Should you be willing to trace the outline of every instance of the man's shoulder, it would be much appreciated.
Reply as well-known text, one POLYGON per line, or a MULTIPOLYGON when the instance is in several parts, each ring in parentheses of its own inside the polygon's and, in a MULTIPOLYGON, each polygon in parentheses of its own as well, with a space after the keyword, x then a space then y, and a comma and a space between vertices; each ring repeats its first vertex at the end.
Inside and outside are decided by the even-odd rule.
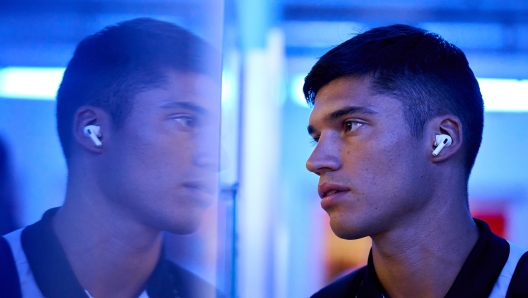
POLYGON ((340 278, 322 289, 313 295, 312 298, 317 298, 336 297, 334 298, 343 297, 349 297, 350 293, 354 293, 357 291, 362 280, 366 269, 366 266, 354 271, 340 278))

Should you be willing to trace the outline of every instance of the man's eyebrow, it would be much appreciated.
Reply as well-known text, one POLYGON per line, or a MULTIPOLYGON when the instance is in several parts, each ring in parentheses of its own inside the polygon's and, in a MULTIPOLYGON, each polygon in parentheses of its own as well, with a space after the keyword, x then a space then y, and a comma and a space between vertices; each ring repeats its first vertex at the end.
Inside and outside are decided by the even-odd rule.
POLYGON ((162 105, 161 108, 166 109, 185 109, 193 111, 199 114, 205 115, 209 112, 204 108, 200 106, 190 102, 174 102, 174 101, 162 105))
POLYGON ((325 121, 332 121, 337 119, 345 115, 352 114, 376 114, 377 112, 367 107, 349 106, 350 107, 345 107, 334 111, 325 117, 325 121))
POLYGON ((317 130, 311 125, 310 124, 307 128, 309 136, 310 135, 312 135, 318 133, 318 130, 317 130))
MULTIPOLYGON (((325 121, 328 122, 338 119, 343 116, 350 114, 376 114, 377 112, 367 107, 349 106, 350 107, 345 107, 334 111, 325 117, 325 121)), ((309 135, 318 134, 319 132, 314 126, 310 125, 307 127, 308 133, 309 135)))

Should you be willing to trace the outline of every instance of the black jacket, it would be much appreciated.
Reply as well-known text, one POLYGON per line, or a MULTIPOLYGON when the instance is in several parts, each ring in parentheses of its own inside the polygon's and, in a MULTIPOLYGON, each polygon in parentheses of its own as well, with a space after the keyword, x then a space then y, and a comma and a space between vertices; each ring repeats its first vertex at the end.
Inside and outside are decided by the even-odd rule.
MULTIPOLYGON (((53 298, 65 297, 72 298, 87 298, 88 296, 78 281, 73 272, 62 248, 52 229, 51 221, 58 208, 48 210, 38 222, 27 227, 22 230, 21 239, 22 248, 33 274, 34 280, 44 297, 53 298)), ((147 283, 146 292, 150 298, 173 298, 177 297, 182 298, 223 297, 214 287, 190 272, 164 258, 161 258, 147 283)), ((19 278, 10 245, 4 237, 0 237, 0 297, 21 297, 21 291, 19 278)))
MULTIPOLYGON (((470 297, 474 298, 489 297, 507 261, 516 262, 516 268, 511 278, 506 297, 519 297, 528 298, 528 252, 519 259, 509 260, 510 252, 510 244, 505 240, 492 233, 488 225, 482 220, 474 219, 481 233, 478 240, 464 264, 445 298, 470 297)), ((367 298, 389 297, 379 281, 375 271, 371 252, 366 266, 355 271, 341 278, 314 294, 312 298, 342 298, 349 297, 367 298)), ((516 251, 516 255, 520 256, 523 252, 516 251)))

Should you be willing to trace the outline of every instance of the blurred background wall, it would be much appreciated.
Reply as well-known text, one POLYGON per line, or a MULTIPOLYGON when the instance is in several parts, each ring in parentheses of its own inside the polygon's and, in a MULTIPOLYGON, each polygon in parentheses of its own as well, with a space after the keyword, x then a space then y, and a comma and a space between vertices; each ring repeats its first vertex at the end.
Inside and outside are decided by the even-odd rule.
MULTIPOLYGON (((215 240, 224 251, 224 258, 217 257, 225 274, 217 274, 217 283, 233 297, 307 297, 344 272, 365 263, 370 243, 368 239, 345 241, 336 238, 328 227, 327 215, 320 207, 316 190, 317 176, 306 171, 305 162, 312 149, 306 129, 310 109, 305 105, 301 90, 304 77, 318 58, 331 48, 356 34, 377 26, 401 23, 423 27, 439 34, 462 49, 480 82, 486 106, 484 138, 470 181, 470 203, 473 214, 488 221, 494 231, 523 247, 528 248, 528 96, 528 2, 521 0, 417 0, 385 1, 329 0, 325 1, 261 0, 194 1, 182 0, 32 0, 12 1, 0 0, 0 72, 11 67, 65 67, 76 45, 83 37, 117 21, 146 15, 176 22, 207 38, 223 49, 222 137, 224 149, 222 156, 225 170, 221 174, 223 201, 215 240)), ((26 225, 39 219, 45 209, 62 204, 66 172, 55 129, 53 96, 37 100, 2 93, 0 81, 0 134, 9 151, 16 224, 26 225)), ((43 81, 27 80, 22 89, 31 90, 43 81)))

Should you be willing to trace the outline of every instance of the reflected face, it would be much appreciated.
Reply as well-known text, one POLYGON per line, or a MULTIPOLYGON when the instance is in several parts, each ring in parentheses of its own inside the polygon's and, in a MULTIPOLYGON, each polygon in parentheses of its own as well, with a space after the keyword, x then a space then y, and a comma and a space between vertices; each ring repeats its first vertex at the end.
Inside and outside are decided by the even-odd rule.
POLYGON ((418 140, 411 135, 409 127, 404 118, 401 102, 394 98, 373 93, 369 88, 370 78, 343 77, 332 81, 319 90, 316 96, 313 110, 310 116, 308 131, 317 143, 307 162, 307 169, 320 177, 318 188, 322 207, 329 214, 331 226, 338 237, 349 239, 355 239, 384 233, 402 226, 424 207, 428 193, 427 152, 418 140))
POLYGON ((136 221, 158 230, 164 230, 179 234, 189 233, 195 230, 201 221, 204 211, 212 203, 217 191, 217 179, 219 152, 219 135, 220 85, 209 77, 194 73, 168 72, 167 81, 162 87, 152 89, 139 93, 134 97, 131 111, 122 127, 112 130, 111 137, 107 138, 105 144, 106 152, 103 172, 106 171, 99 182, 103 185, 106 196, 117 209, 136 221))

